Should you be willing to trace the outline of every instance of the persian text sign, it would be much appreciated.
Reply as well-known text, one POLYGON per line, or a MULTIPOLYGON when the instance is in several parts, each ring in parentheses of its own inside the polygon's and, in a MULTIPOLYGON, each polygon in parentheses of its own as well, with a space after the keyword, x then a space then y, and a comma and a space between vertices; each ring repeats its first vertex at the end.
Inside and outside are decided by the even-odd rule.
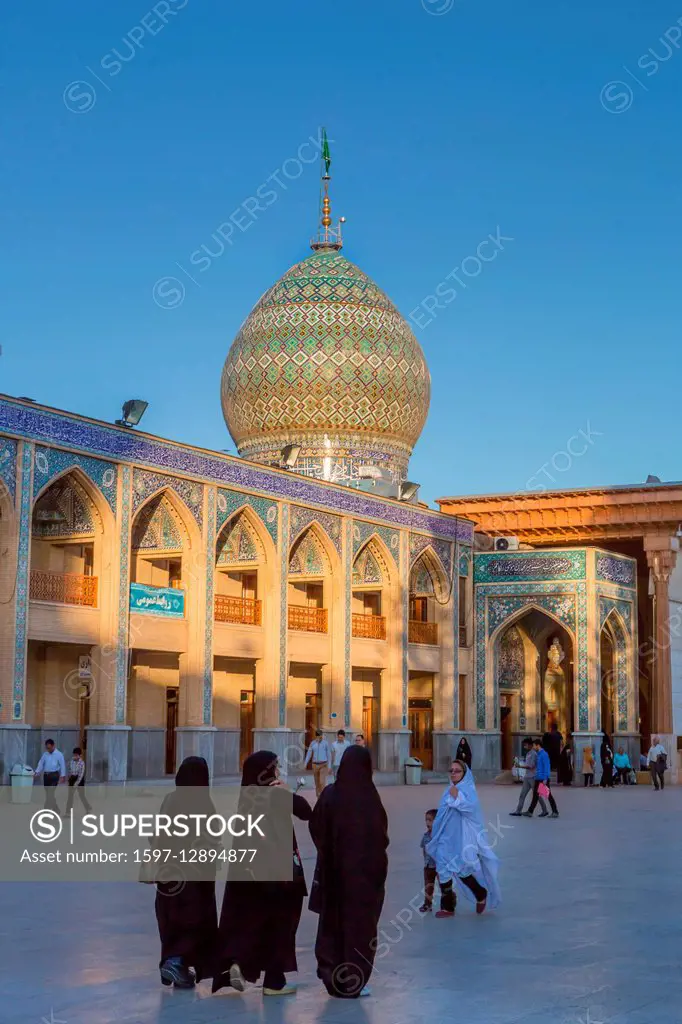
POLYGON ((182 618, 184 614, 185 595, 184 591, 170 588, 163 588, 134 583, 130 584, 130 612, 137 612, 182 618))

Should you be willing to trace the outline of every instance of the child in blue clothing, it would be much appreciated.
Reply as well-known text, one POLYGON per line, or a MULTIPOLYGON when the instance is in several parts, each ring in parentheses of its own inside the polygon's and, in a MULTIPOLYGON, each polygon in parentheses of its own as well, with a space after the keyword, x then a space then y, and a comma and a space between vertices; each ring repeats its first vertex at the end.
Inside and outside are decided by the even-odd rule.
POLYGON ((426 830, 420 842, 420 848, 422 849, 424 858, 424 903, 420 908, 420 912, 425 913, 430 912, 432 909, 434 891, 437 874, 435 860, 427 854, 425 847, 431 841, 432 835, 432 829, 437 813, 437 809, 431 809, 425 813, 426 830))
MULTIPOLYGON (((541 739, 535 739, 532 744, 537 754, 536 773, 532 800, 528 810, 524 812, 524 816, 532 816, 539 800, 542 808, 540 817, 549 816, 543 797, 539 793, 539 787, 542 782, 550 789, 550 776, 551 772, 549 754, 543 749, 541 739)), ((548 797, 552 811, 551 818, 559 817, 557 806, 551 791, 548 797)))

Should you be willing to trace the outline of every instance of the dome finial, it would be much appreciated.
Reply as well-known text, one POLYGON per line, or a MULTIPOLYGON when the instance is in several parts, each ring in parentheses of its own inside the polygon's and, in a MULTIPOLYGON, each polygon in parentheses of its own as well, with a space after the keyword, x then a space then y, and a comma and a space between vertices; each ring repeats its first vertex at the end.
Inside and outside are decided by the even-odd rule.
POLYGON ((329 170, 331 163, 329 144, 325 128, 320 128, 321 164, 324 168, 321 176, 322 186, 320 209, 320 224, 317 237, 311 240, 311 248, 316 251, 323 249, 332 249, 338 251, 342 248, 342 230, 341 226, 345 219, 341 217, 336 227, 332 227, 331 208, 331 202, 329 196, 329 187, 330 177, 329 170))

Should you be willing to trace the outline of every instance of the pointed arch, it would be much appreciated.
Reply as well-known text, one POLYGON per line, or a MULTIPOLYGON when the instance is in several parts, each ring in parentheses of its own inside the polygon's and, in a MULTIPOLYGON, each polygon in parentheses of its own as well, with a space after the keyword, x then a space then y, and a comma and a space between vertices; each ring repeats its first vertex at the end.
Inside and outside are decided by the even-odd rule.
POLYGON ((321 544, 327 556, 330 566, 330 572, 339 568, 339 554, 334 542, 325 528, 316 518, 301 528, 301 529, 290 542, 289 549, 289 560, 295 547, 306 534, 312 532, 321 544))
POLYGON ((576 639, 574 630, 572 629, 553 612, 532 600, 523 605, 498 624, 489 637, 488 642, 491 647, 496 644, 501 634, 508 628, 522 619, 531 611, 535 611, 556 623, 556 625, 566 632, 575 648, 576 639))
POLYGON ((255 561, 270 562, 276 555, 276 549, 271 535, 265 526, 262 520, 248 503, 244 503, 233 511, 220 526, 216 536, 215 546, 216 564, 219 564, 221 539, 223 543, 228 532, 240 520, 247 525, 248 529, 256 541, 258 552, 258 557, 255 561))
POLYGON ((153 519, 155 512, 161 508, 168 513, 182 543, 180 548, 163 548, 158 550, 189 550, 201 547, 201 538, 195 519, 187 506, 171 487, 162 487, 146 498, 138 507, 133 518, 131 526, 131 545, 133 550, 138 550, 135 544, 136 534, 136 528, 145 521, 149 522, 153 519))
MULTIPOLYGON (((82 503, 88 511, 92 511, 94 515, 90 529, 74 530, 70 535, 75 536, 93 536, 102 535, 107 529, 114 529, 115 524, 112 511, 106 499, 98 487, 78 465, 72 465, 57 474, 38 490, 33 500, 32 516, 35 520, 35 513, 43 506, 49 504, 50 496, 54 496, 57 505, 61 495, 67 501, 69 486, 73 490, 76 502, 82 503)), ((44 539, 69 535, 56 530, 52 532, 44 531, 44 539)))
POLYGON ((336 551, 332 542, 322 527, 316 522, 312 522, 302 531, 291 545, 289 551, 288 570, 289 576, 331 576, 337 561, 336 551))
POLYGON ((441 561, 431 545, 427 545, 414 560, 410 568, 409 584, 410 594, 433 594, 441 604, 447 602, 450 592, 450 582, 441 561))
POLYGON ((600 661, 600 678, 602 674, 601 663, 601 638, 605 634, 612 646, 613 658, 613 675, 615 679, 613 698, 613 716, 619 732, 627 731, 634 694, 635 677, 630 671, 631 649, 629 629, 618 607, 614 605, 608 613, 601 628, 599 639, 600 661))
POLYGON ((383 539, 377 533, 373 533, 362 544, 354 557, 352 570, 353 584, 355 586, 355 569, 364 553, 370 553, 377 563, 381 573, 380 583, 388 585, 394 582, 397 577, 397 569, 392 555, 383 539))

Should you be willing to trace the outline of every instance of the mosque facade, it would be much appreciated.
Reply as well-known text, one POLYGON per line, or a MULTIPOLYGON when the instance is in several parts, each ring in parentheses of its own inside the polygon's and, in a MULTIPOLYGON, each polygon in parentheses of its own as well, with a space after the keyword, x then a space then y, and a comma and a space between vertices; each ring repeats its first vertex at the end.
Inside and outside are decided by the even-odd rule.
POLYGON ((0 771, 5 782, 14 762, 36 763, 48 735, 65 751, 85 745, 89 779, 101 781, 164 777, 188 754, 202 754, 216 775, 236 775, 245 756, 258 747, 276 751, 289 771, 297 770, 313 731, 363 733, 379 770, 400 777, 407 757, 418 756, 427 770, 444 771, 463 734, 470 740, 476 773, 489 778, 510 767, 524 736, 543 732, 555 723, 579 745, 598 745, 603 727, 636 758, 643 740, 640 695, 647 704, 646 730, 657 726, 673 744, 671 678, 657 665, 654 687, 642 687, 638 631, 650 627, 642 612, 642 561, 636 550, 613 543, 608 530, 581 533, 570 526, 538 538, 523 513, 513 517, 519 496, 504 496, 505 527, 479 499, 442 499, 440 512, 425 507, 407 478, 410 453, 428 417, 429 375, 422 350, 405 320, 380 288, 341 253, 341 226, 332 227, 326 173, 319 231, 309 257, 292 267, 257 303, 228 352, 221 381, 222 410, 240 457, 193 447, 12 397, 0 397, 0 771))

